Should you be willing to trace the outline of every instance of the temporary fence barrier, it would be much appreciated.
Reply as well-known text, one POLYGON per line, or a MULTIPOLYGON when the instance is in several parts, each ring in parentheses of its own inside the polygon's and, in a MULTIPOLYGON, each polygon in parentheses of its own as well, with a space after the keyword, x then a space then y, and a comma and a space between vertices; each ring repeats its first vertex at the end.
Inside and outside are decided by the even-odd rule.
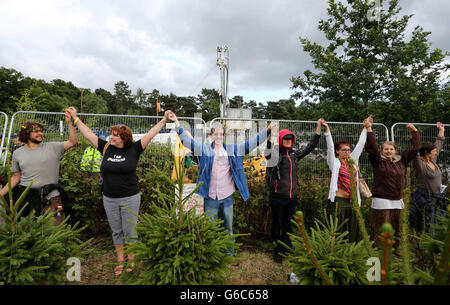
MULTIPOLYGON (((449 181, 450 175, 450 142, 449 138, 450 132, 450 124, 444 124, 445 128, 444 135, 445 138, 443 147, 440 153, 437 158, 436 162, 440 169, 444 177, 444 182, 449 181)), ((400 122, 394 124, 391 128, 391 135, 392 139, 398 147, 398 151, 401 152, 409 147, 410 143, 410 134, 406 126, 410 123, 400 122)), ((420 134, 420 138, 422 143, 426 142, 435 143, 438 133, 437 123, 432 124, 428 123, 411 123, 417 128, 420 134)), ((412 175, 412 180, 414 184, 414 175, 412 175)))
POLYGON ((7 154, 5 153, 6 151, 6 147, 5 142, 6 134, 8 129, 7 127, 8 121, 8 117, 6 113, 2 112, 0 112, 0 132, 1 136, 0 147, 0 162, 2 165, 4 161, 6 161, 7 154))
MULTIPOLYGON (((279 129, 287 129, 294 133, 296 137, 294 148, 299 149, 304 148, 313 137, 317 125, 316 121, 276 120, 272 120, 235 118, 217 118, 212 120, 210 126, 214 124, 220 123, 225 127, 226 133, 226 138, 228 142, 233 141, 237 143, 248 140, 272 122, 278 123, 279 129)), ((316 149, 312 152, 299 163, 299 174, 304 177, 324 179, 331 177, 331 172, 327 165, 326 158, 327 149, 325 137, 322 136, 316 149)), ((352 146, 356 145, 363 129, 363 123, 345 122, 326 122, 329 126, 334 142, 341 141, 346 141, 352 144, 352 146)), ((360 169, 363 175, 370 183, 372 180, 372 168, 369 163, 367 153, 364 151, 359 159, 360 169)), ((379 142, 389 140, 389 130, 385 125, 378 123, 373 123, 372 128, 379 142)), ((251 157, 256 157, 262 154, 267 144, 264 143, 248 155, 251 157)), ((323 135, 326 129, 322 128, 321 133, 323 135)))
MULTIPOLYGON (((44 128, 44 141, 48 142, 55 141, 63 142, 69 139, 68 127, 65 118, 65 113, 51 112, 37 112, 21 111, 14 114, 11 119, 8 136, 8 142, 13 151, 21 144, 17 142, 17 135, 22 125, 28 120, 40 123, 44 128)), ((134 139, 138 140, 144 136, 152 126, 156 125, 163 117, 159 116, 124 115, 102 114, 93 114, 86 113, 78 115, 83 122, 100 138, 108 141, 110 127, 114 125, 126 125, 131 129, 134 139)), ((153 139, 151 143, 140 159, 140 166, 147 167, 151 165, 147 162, 151 153, 158 149, 165 150, 161 153, 157 154, 158 158, 166 158, 172 163, 171 153, 167 153, 168 144, 175 143, 176 136, 175 129, 175 124, 168 122, 165 126, 153 139)), ((201 118, 189 117, 180 117, 179 121, 196 137, 204 138, 205 134, 205 123, 201 118)), ((87 145, 87 141, 81 139, 84 138, 77 132, 80 142, 87 145)))
MULTIPOLYGON (((312 138, 316 128, 317 121, 275 120, 235 118, 215 118, 207 124, 200 118, 194 117, 180 117, 179 120, 184 128, 198 141, 207 140, 207 129, 220 122, 225 127, 226 133, 225 143, 240 143, 248 140, 264 129, 272 122, 277 122, 280 129, 288 129, 296 135, 295 149, 303 149, 312 138)), ((8 125, 8 116, 0 111, 0 126, 2 135, 1 148, 3 166, 6 161, 4 152, 8 143, 12 151, 18 147, 17 135, 24 122, 28 120, 38 122, 44 126, 44 141, 66 141, 68 137, 68 131, 64 113, 52 112, 40 112, 20 111, 13 115, 8 125)), ((78 114, 82 120, 96 134, 101 138, 107 140, 111 126, 122 124, 130 127, 136 140, 141 137, 163 117, 161 116, 122 115, 108 114, 86 114, 78 114)), ((299 163, 299 174, 303 177, 327 179, 332 175, 326 161, 327 150, 325 137, 322 136, 316 149, 299 163)), ((167 150, 167 144, 174 143, 175 139, 175 125, 169 122, 153 140, 141 159, 140 166, 147 167, 152 165, 148 160, 159 162, 161 158, 169 162, 173 162, 172 156, 167 150), (156 153, 156 159, 150 155, 160 149, 165 151, 161 153, 156 153)), ((409 133, 405 126, 409 123, 396 123, 391 128, 391 134, 389 138, 389 130, 383 123, 373 123, 372 128, 379 144, 390 139, 398 145, 400 151, 407 148, 409 144, 409 133)), ((327 122, 335 142, 344 140, 355 146, 363 129, 363 123, 347 122, 327 122)), ((448 182, 450 172, 450 142, 446 136, 443 149, 436 160, 448 182)), ((438 132, 436 124, 422 123, 413 123, 420 132, 422 142, 434 142, 438 132)), ((361 173, 370 184, 372 180, 372 169, 365 150, 360 157, 359 161, 361 173)), ((256 159, 263 155, 266 146, 265 142, 247 156, 247 160, 256 159)), ((85 142, 79 134, 80 142, 87 146, 86 140, 85 142)), ((450 125, 445 125, 446 134, 448 135, 450 125)), ((326 131, 322 129, 321 135, 326 131)))

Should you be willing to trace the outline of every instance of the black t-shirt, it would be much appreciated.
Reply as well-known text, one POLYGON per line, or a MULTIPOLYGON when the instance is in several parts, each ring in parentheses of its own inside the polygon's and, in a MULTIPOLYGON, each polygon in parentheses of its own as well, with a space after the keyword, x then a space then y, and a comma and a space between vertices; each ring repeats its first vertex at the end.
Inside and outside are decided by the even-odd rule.
MULTIPOLYGON (((143 151, 142 145, 140 139, 132 144, 132 146, 127 148, 119 148, 109 145, 103 157, 100 169, 103 177, 103 192, 105 196, 113 198, 119 198, 131 196, 139 193, 138 181, 136 171, 138 160, 143 151)), ((105 140, 98 138, 98 149, 102 155, 103 153, 103 149, 107 142, 105 140)))

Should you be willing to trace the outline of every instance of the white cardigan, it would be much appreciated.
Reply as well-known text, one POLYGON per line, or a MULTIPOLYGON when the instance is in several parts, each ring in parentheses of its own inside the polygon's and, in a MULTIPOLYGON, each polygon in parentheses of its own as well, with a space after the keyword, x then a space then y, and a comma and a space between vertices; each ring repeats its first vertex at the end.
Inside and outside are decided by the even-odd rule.
MULTIPOLYGON (((335 156, 335 152, 334 143, 330 132, 325 132, 324 134, 326 139, 327 147, 327 161, 328 165, 332 172, 329 194, 328 198, 331 202, 335 202, 336 193, 338 189, 338 181, 339 171, 341 164, 340 160, 335 156)), ((367 130, 364 128, 361 134, 355 149, 351 152, 350 157, 354 160, 356 165, 360 164, 359 163, 359 158, 364 148, 367 137, 367 130)), ((359 189, 359 172, 357 172, 356 177, 356 187, 359 205, 361 205, 361 199, 359 189)))

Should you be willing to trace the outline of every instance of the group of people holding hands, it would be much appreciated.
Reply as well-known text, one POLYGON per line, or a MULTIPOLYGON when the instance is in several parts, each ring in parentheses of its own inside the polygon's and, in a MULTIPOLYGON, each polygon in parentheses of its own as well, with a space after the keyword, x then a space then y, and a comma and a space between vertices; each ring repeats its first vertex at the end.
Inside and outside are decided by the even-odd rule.
MULTIPOLYGON (((233 195, 237 189, 245 203, 250 196, 243 164, 243 157, 267 140, 265 155, 269 165, 266 170, 266 180, 270 189, 270 204, 272 215, 271 237, 277 244, 274 254, 274 260, 280 263, 286 250, 278 241, 292 247, 288 234, 291 230, 291 221, 298 204, 299 189, 297 173, 297 163, 317 147, 323 128, 327 146, 327 162, 331 172, 331 178, 328 198, 331 204, 337 207, 339 222, 347 220, 343 229, 349 232, 348 238, 351 242, 360 240, 358 223, 351 205, 355 199, 360 204, 358 159, 365 147, 373 170, 371 226, 372 238, 378 244, 377 234, 381 225, 387 222, 391 223, 397 235, 400 228, 400 211, 405 207, 402 199, 405 183, 405 168, 412 160, 418 178, 419 186, 413 196, 415 209, 410 223, 419 229, 423 229, 424 209, 444 198, 442 190, 442 175, 435 161, 444 142, 444 124, 437 123, 439 133, 435 144, 427 143, 421 144, 419 133, 411 123, 406 126, 411 136, 411 143, 408 149, 399 153, 394 142, 384 142, 379 150, 375 135, 372 130, 373 119, 371 115, 363 121, 363 129, 355 147, 346 141, 334 142, 328 125, 324 119, 319 119, 313 136, 306 147, 298 150, 294 148, 296 135, 288 129, 278 130, 277 123, 271 123, 250 140, 242 143, 225 143, 226 129, 220 123, 212 126, 208 141, 198 142, 181 126, 175 114, 169 110, 165 111, 163 118, 156 124, 138 141, 134 141, 132 131, 126 125, 115 125, 110 128, 110 142, 100 139, 78 116, 74 106, 64 110, 70 138, 64 142, 43 142, 43 125, 28 121, 21 126, 19 136, 24 145, 13 153, 11 188, 17 187, 23 190, 34 180, 27 200, 29 204, 24 216, 33 210, 38 215, 47 210, 56 211, 62 204, 58 189, 59 163, 64 152, 78 143, 75 126, 85 139, 103 155, 100 169, 103 179, 103 203, 111 230, 118 263, 114 273, 119 276, 123 271, 126 260, 132 261, 134 257, 131 253, 125 258, 124 244, 135 242, 137 237, 135 228, 141 200, 136 170, 139 158, 151 141, 161 130, 169 120, 175 123, 175 129, 184 146, 200 157, 197 182, 202 184, 196 192, 204 198, 204 211, 213 218, 220 214, 224 228, 233 235, 233 195), (355 177, 357 198, 352 198, 351 176, 355 177)), ((9 189, 8 184, 0 191, 0 195, 5 196, 9 189)), ((58 216, 54 224, 59 224, 65 216, 58 216)))

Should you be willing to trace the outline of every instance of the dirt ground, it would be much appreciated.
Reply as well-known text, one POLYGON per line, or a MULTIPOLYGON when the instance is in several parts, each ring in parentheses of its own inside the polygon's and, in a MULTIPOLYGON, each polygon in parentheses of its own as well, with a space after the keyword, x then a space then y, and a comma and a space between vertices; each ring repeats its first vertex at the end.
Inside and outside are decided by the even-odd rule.
MULTIPOLYGON (((281 264, 274 262, 271 255, 256 247, 246 246, 241 249, 236 256, 236 260, 230 265, 227 278, 228 282, 232 285, 288 285, 287 276, 291 271, 286 260, 281 264)), ((92 251, 81 263, 81 281, 70 283, 80 285, 122 285, 121 281, 114 275, 115 261, 115 253, 112 245, 106 245, 104 241, 99 240, 92 243, 90 247, 92 251)))

